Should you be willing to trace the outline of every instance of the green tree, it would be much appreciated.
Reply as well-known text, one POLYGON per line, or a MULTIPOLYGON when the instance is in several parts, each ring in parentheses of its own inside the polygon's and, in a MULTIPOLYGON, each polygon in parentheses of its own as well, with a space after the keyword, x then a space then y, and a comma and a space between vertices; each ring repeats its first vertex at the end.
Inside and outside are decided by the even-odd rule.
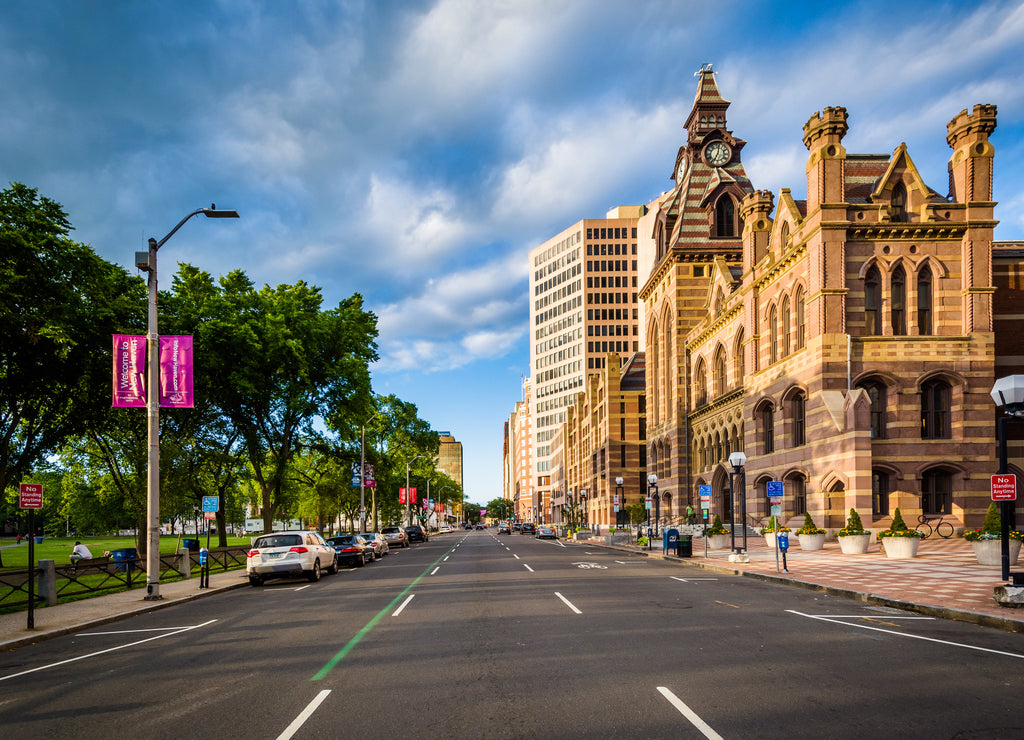
POLYGON ((97 256, 90 247, 68 239, 72 226, 61 206, 25 185, 14 183, 0 194, 0 491, 23 478, 42 457, 59 449, 69 436, 83 434, 90 420, 110 410, 111 334, 141 329, 145 326, 146 290, 142 280, 97 256))
POLYGON ((324 312, 319 289, 302 282, 257 290, 243 271, 235 270, 215 284, 209 275, 183 264, 175 283, 175 300, 189 305, 177 306, 182 315, 192 315, 195 326, 193 333, 215 371, 206 378, 210 395, 242 441, 256 483, 265 531, 270 531, 274 520, 286 510, 295 510, 295 488, 284 485, 300 439, 313 435, 315 422, 323 418, 331 427, 348 426, 371 406, 369 363, 376 360, 376 317, 362 308, 362 298, 358 294, 342 301, 336 308, 324 312))
POLYGON ((503 498, 496 498, 488 502, 485 507, 488 515, 499 519, 506 520, 510 518, 514 512, 514 506, 513 502, 503 498))

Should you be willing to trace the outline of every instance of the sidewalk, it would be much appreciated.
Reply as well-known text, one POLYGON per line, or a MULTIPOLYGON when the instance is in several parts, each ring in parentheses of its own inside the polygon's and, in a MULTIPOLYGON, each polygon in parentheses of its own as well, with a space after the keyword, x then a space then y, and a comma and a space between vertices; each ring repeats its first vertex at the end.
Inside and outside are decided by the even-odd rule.
MULTIPOLYGON (((663 554, 658 541, 651 550, 634 546, 613 546, 585 540, 578 544, 623 550, 715 571, 783 583, 849 597, 873 604, 902 608, 933 616, 964 621, 1014 632, 1024 632, 1024 610, 1000 606, 993 598, 993 588, 1003 584, 1000 566, 979 566, 969 543, 960 538, 946 540, 934 537, 922 541, 917 558, 905 560, 887 560, 877 541, 872 542, 867 553, 862 555, 844 555, 838 542, 826 542, 822 551, 802 551, 793 536, 787 556, 788 573, 777 572, 775 550, 768 548, 763 537, 748 537, 749 563, 729 563, 730 549, 705 551, 703 538, 693 538, 693 558, 681 558, 663 554)), ((1024 571, 1023 565, 1011 566, 1011 572, 1024 571)))
POLYGON ((245 569, 210 573, 210 588, 199 589, 200 580, 197 576, 190 579, 160 584, 161 601, 145 601, 146 588, 140 588, 81 600, 54 606, 38 607, 33 612, 35 630, 27 630, 27 610, 0 616, 0 652, 54 637, 83 630, 138 614, 166 607, 243 586, 248 586, 245 569))

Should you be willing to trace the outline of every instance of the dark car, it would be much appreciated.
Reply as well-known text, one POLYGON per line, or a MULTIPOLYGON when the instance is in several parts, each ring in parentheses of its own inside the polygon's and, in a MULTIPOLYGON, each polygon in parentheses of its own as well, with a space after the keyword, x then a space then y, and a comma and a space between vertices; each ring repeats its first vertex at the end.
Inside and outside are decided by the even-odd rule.
POLYGON ((327 543, 333 546, 337 555, 338 563, 350 563, 361 566, 375 559, 372 548, 360 535, 339 535, 327 539, 327 543))
POLYGON ((412 525, 405 528, 405 530, 410 542, 417 541, 425 542, 429 541, 429 537, 426 531, 422 526, 416 525, 412 525))
POLYGON ((525 535, 536 535, 536 528, 534 524, 528 522, 522 524, 520 530, 520 534, 525 535))
POLYGON ((497 531, 497 534, 510 534, 511 532, 510 527, 506 524, 499 524, 497 531))

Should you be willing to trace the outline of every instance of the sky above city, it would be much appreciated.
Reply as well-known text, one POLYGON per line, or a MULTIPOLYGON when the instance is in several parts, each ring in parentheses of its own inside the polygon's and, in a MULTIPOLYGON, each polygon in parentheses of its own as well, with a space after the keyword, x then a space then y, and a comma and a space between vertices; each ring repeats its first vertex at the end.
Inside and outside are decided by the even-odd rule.
POLYGON ((522 395, 522 377, 529 375, 528 251, 582 218, 601 218, 614 206, 648 203, 671 186, 671 174, 701 64, 713 63, 721 93, 731 102, 727 127, 747 143, 742 156, 753 187, 806 196, 802 124, 825 106, 847 107, 850 129, 843 143, 850 153, 891 153, 902 143, 933 190, 948 193, 946 122, 977 103, 997 104, 996 159, 997 240, 1024 240, 1024 2, 697 2, 660 0, 251 1, 8 0, 0 6, 0 187, 18 181, 63 204, 80 240, 129 270, 149 237, 161 238, 188 212, 211 204, 240 211, 240 221, 193 219, 161 249, 161 286, 168 287, 176 262, 188 262, 217 276, 240 267, 260 286, 305 281, 322 287, 325 310, 357 291, 379 319, 380 360, 373 368, 374 390, 415 403, 422 418, 463 442, 466 500, 482 503, 501 495, 503 424, 522 395))

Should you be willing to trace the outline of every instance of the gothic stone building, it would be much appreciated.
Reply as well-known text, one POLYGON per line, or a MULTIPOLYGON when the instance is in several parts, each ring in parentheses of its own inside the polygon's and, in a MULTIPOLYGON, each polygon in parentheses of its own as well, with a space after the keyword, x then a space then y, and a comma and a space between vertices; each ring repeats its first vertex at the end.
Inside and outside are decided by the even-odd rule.
POLYGON ((674 518, 704 483, 712 486, 712 514, 730 515, 729 452, 745 451, 747 512, 756 520, 767 515, 766 482, 784 481, 783 518, 799 527, 805 511, 833 531, 843 526, 848 509, 857 509, 868 528, 885 528, 898 505, 912 527, 920 515, 943 515, 957 526, 979 526, 988 504, 990 475, 995 473, 994 406, 989 394, 995 378, 1013 370, 997 357, 995 326, 1006 326, 994 312, 1009 293, 1019 298, 1020 250, 994 248, 993 147, 988 138, 996 126, 996 106, 978 105, 949 122, 949 195, 943 196, 924 183, 903 143, 890 155, 848 153, 842 143, 848 128, 846 109, 826 108, 804 124, 808 199, 796 201, 785 188, 777 196, 750 188, 738 159, 743 143, 724 128, 726 107, 709 68, 704 68, 687 126, 688 139, 676 159, 676 188, 656 202, 640 225, 652 265, 640 295, 644 302, 647 361, 649 467, 658 474, 660 490, 677 496, 662 512, 674 518), (1014 280, 995 301, 993 252, 1000 274, 1014 280))

